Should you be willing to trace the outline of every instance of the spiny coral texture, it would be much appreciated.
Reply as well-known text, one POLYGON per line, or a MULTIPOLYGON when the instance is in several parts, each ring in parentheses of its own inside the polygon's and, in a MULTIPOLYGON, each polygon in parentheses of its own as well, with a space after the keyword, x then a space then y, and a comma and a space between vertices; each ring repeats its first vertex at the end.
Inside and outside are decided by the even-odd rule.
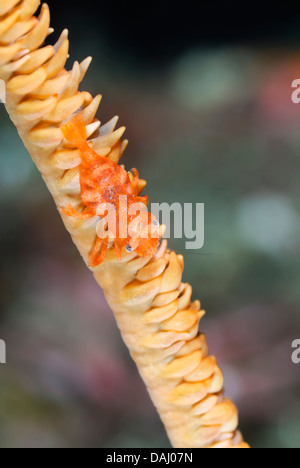
MULTIPOLYGON (((237 410, 233 403, 223 396, 223 377, 215 358, 209 355, 204 336, 198 332, 199 322, 204 313, 201 309, 199 301, 191 302, 192 287, 182 282, 183 258, 168 250, 164 240, 158 252, 153 258, 141 258, 135 253, 126 253, 120 263, 111 249, 105 262, 93 270, 96 279, 103 288, 107 299, 115 315, 123 337, 136 363, 168 432, 173 447, 198 448, 203 447, 248 448, 237 429, 237 410)), ((70 205, 77 209, 82 209, 79 175, 80 153, 63 138, 61 126, 80 110, 84 118, 89 139, 92 135, 92 147, 99 154, 118 162, 127 144, 126 140, 121 142, 124 126, 116 130, 117 117, 102 126, 95 117, 101 97, 93 97, 87 92, 79 92, 78 88, 90 63, 89 58, 81 63, 75 62, 71 71, 66 71, 64 67, 68 56, 68 32, 64 31, 55 45, 43 46, 46 37, 51 33, 49 8, 44 4, 37 18, 33 16, 39 5, 39 0, 0 0, 0 78, 7 82, 7 109, 33 159, 40 171, 58 207, 70 205)), ((95 223, 63 216, 64 222, 86 263, 96 239, 95 223)), ((144 189, 145 183, 141 181, 140 190, 144 189)))

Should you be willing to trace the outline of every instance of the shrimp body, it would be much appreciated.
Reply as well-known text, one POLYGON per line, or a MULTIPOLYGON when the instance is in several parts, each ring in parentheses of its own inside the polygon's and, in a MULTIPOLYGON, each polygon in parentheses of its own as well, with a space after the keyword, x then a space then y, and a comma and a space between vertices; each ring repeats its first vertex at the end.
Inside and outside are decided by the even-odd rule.
MULTIPOLYGON (((136 169, 132 169, 132 177, 119 165, 108 158, 99 155, 88 145, 85 124, 83 117, 80 113, 62 127, 63 136, 73 145, 79 149, 81 161, 80 170, 80 179, 81 197, 84 208, 83 212, 79 212, 70 205, 60 210, 66 215, 83 219, 88 219, 98 215, 98 209, 100 205, 109 205, 114 207, 115 219, 114 228, 110 230, 113 237, 117 258, 121 260, 124 246, 129 251, 135 250, 137 254, 144 257, 152 256, 156 253, 159 240, 159 226, 154 217, 143 209, 148 203, 148 196, 139 196, 139 175, 136 169), (139 216, 130 209, 133 204, 141 204, 141 209, 139 216), (125 234, 121 219, 121 213, 124 221, 124 210, 126 218, 125 234), (121 200, 124 201, 121 207, 121 200), (126 199, 126 206, 123 205, 126 199)), ((98 237, 90 255, 90 264, 94 267, 102 263, 105 259, 107 254, 109 234, 107 230, 107 238, 98 237)))

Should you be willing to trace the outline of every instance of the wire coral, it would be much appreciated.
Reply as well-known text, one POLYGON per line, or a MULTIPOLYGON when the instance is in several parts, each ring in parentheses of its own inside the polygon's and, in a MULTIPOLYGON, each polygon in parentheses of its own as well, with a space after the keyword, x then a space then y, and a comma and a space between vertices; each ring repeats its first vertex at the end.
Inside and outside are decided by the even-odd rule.
MULTIPOLYGON (((97 266, 90 266, 115 315, 119 328, 165 426, 173 447, 190 448, 248 448, 237 428, 238 418, 236 406, 223 395, 223 376, 215 357, 209 355, 204 335, 199 332, 199 322, 204 314, 199 301, 191 302, 192 287, 182 282, 183 257, 169 250, 165 239, 151 258, 127 251, 118 259, 115 249, 108 249, 106 260, 97 266)), ((0 0, 0 78, 6 82, 7 99, 6 108, 32 158, 40 171, 58 207, 70 207, 77 211, 83 211, 80 182, 80 166, 82 162, 79 148, 64 138, 63 127, 75 114, 82 114, 90 147, 100 156, 118 163, 128 142, 121 140, 125 127, 115 130, 117 117, 102 126, 95 116, 102 96, 93 97, 87 92, 77 90, 90 64, 90 57, 81 63, 75 62, 70 72, 64 68, 68 55, 68 32, 64 30, 55 46, 44 46, 45 39, 51 32, 49 7, 44 3, 38 17, 33 16, 40 4, 39 0, 0 0)), ((62 212, 62 218, 87 266, 97 238, 95 223, 62 212)), ((141 194, 145 186, 145 181, 138 180, 137 193, 141 194)))

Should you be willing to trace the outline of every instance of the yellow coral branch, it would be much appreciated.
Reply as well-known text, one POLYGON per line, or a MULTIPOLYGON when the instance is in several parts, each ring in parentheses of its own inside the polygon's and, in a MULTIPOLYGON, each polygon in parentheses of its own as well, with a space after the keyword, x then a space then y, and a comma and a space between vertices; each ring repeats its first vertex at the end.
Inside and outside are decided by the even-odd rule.
MULTIPOLYGON (((125 254, 121 262, 117 261, 115 254, 111 249, 105 262, 92 270, 116 317, 119 328, 164 424, 174 447, 189 448, 215 447, 230 448, 248 448, 237 428, 238 419, 237 410, 233 403, 223 396, 223 377, 215 358, 209 355, 204 335, 198 333, 199 322, 204 313, 201 309, 199 301, 191 302, 192 289, 190 285, 182 283, 183 257, 167 250, 167 243, 163 241, 157 255, 150 259, 140 258, 134 252, 125 254)), ((39 0, 0 0, 0 78, 6 81, 7 97, 6 108, 32 158, 39 169, 58 207, 70 204, 75 208, 81 208, 79 173, 80 156, 78 150, 65 141, 61 129, 62 124, 73 115, 80 111, 85 119, 88 137, 94 136, 91 142, 95 151, 118 162, 128 142, 120 140, 125 128, 115 129, 117 117, 102 126, 95 116, 102 96, 93 97, 87 92, 79 92, 78 88, 90 64, 90 58, 81 63, 75 62, 71 71, 66 71, 64 67, 68 56, 68 32, 64 31, 55 46, 43 46, 46 36, 51 32, 49 7, 43 4, 39 17, 33 16, 39 5, 39 0)), ((86 263, 96 238, 95 224, 61 215, 65 224, 86 263)), ((140 190, 146 185, 142 181, 140 190)))

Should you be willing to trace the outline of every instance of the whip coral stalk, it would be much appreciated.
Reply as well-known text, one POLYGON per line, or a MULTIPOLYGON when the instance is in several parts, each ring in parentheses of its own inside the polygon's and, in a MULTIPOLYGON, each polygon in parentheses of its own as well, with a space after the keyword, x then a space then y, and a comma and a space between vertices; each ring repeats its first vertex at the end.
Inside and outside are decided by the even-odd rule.
MULTIPOLYGON (((215 357, 209 355, 204 335, 199 333, 199 321, 204 314, 199 301, 191 302, 192 287, 182 282, 183 257, 168 250, 166 241, 162 241, 158 249, 152 257, 139 255, 135 252, 123 251, 121 259, 113 248, 108 249, 106 260, 97 266, 90 266, 98 283, 103 289, 108 302, 114 313, 121 332, 163 422, 174 447, 189 448, 248 448, 237 428, 238 419, 237 410, 233 403, 223 395, 223 377, 215 357)), ((0 0, 0 78, 6 82, 7 99, 6 108, 32 158, 40 171, 53 197, 58 208, 71 207, 76 213, 84 209, 80 180, 81 155, 77 147, 64 137, 63 126, 79 112, 84 120, 90 147, 100 156, 118 163, 127 144, 127 140, 121 141, 125 128, 115 129, 117 117, 102 126, 95 116, 102 96, 93 97, 87 92, 80 92, 78 88, 90 64, 89 58, 81 63, 75 62, 71 71, 66 71, 64 67, 68 56, 68 32, 64 31, 55 45, 43 46, 46 37, 51 33, 49 8, 44 4, 38 17, 33 16, 39 5, 39 0, 0 0)), ((97 239, 95 223, 71 215, 72 211, 60 213, 66 226, 87 265, 97 239)), ((145 181, 138 180, 138 195, 145 188, 145 181)))

